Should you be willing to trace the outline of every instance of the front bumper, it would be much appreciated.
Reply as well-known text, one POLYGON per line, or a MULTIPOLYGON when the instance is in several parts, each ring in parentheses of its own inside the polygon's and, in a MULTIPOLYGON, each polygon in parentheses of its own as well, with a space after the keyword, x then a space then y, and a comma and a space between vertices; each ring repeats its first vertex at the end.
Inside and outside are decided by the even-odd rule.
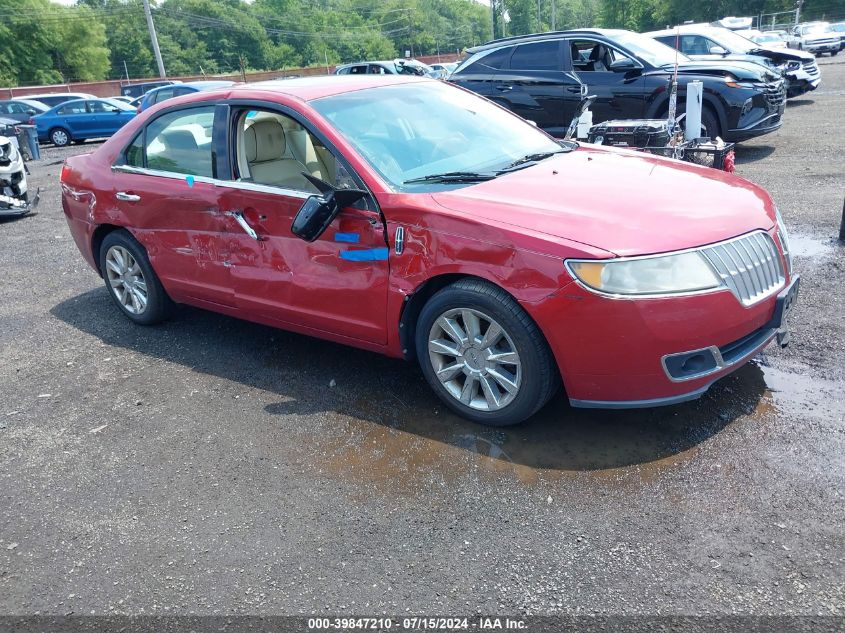
POLYGON ((715 382, 739 368, 777 338, 787 340, 782 317, 785 293, 798 283, 795 277, 776 294, 745 308, 730 291, 718 291, 706 294, 648 299, 623 299, 598 296, 576 283, 567 286, 556 296, 538 305, 527 307, 547 337, 558 364, 571 406, 594 408, 631 408, 669 405, 698 398, 715 382), (678 374, 678 362, 673 368, 667 359, 692 354, 697 350, 714 350, 718 360, 709 367, 706 363, 686 376, 678 374))
POLYGON ((803 46, 803 50, 812 53, 835 52, 840 50, 841 43, 837 42, 827 42, 825 43, 805 43, 803 46))
POLYGON ((11 196, 0 195, 0 217, 16 217, 25 215, 31 212, 37 207, 40 200, 40 189, 36 190, 35 197, 23 199, 11 196))
POLYGON ((788 81, 787 90, 787 97, 793 97, 801 95, 814 90, 819 86, 821 78, 818 73, 814 77, 804 70, 787 72, 786 77, 788 81))
POLYGON ((767 134, 776 131, 782 127, 783 123, 782 118, 783 112, 782 108, 766 116, 748 127, 731 129, 726 135, 726 140, 733 142, 739 142, 767 134))

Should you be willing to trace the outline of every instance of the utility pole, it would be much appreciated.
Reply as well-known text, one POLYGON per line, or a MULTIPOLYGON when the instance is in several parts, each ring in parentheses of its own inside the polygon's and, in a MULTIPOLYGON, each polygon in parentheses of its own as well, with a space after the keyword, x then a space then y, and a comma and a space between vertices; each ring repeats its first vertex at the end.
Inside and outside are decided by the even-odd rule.
POLYGON ((128 83, 129 81, 129 75, 127 65, 125 60, 123 60, 123 63, 125 71, 126 79, 128 83))
POLYGON ((796 10, 795 21, 795 26, 799 26, 798 25, 800 21, 800 14, 801 10, 804 0, 797 0, 796 6, 797 6, 796 10))
POLYGON ((551 30, 556 32, 556 0, 551 0, 551 30))
POLYGON ((537 30, 538 34, 542 29, 541 22, 541 0, 537 0, 537 17, 538 23, 537 30))
POLYGON ((160 78, 165 79, 166 77, 165 69, 162 58, 157 38, 150 6, 149 0, 143 0, 143 4, 147 23, 150 34, 153 51, 157 62, 160 78))

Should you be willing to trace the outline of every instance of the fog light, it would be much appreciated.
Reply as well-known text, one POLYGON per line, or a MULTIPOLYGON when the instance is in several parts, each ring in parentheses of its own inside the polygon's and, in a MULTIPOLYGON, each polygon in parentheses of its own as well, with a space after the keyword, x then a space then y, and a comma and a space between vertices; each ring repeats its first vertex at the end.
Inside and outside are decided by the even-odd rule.
POLYGON ((753 106, 753 100, 754 99, 750 98, 745 101, 745 102, 742 107, 741 112, 741 116, 745 116, 747 114, 752 110, 753 106))

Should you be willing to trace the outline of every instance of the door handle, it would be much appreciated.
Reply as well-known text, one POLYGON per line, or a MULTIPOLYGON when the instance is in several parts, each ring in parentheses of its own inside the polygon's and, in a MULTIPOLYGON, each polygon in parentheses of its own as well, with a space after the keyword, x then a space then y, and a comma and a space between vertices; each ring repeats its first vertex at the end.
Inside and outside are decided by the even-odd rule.
POLYGON ((252 238, 257 241, 261 241, 262 239, 254 229, 249 224, 243 215, 241 211, 230 211, 224 214, 234 219, 243 230, 252 238))
POLYGON ((141 199, 139 195, 137 195, 120 191, 122 192, 117 192, 115 196, 118 200, 130 202, 139 202, 141 199))

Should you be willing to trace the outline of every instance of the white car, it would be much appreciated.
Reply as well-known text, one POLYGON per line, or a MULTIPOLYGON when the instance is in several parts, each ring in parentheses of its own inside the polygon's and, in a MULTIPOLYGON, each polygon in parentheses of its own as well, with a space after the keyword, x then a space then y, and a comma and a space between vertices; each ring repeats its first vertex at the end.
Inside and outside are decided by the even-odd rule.
POLYGON ((833 56, 839 53, 841 45, 841 40, 838 33, 831 31, 827 22, 816 22, 812 23, 802 24, 793 28, 793 35, 799 38, 798 49, 812 53, 818 56, 824 53, 829 53, 833 56))
POLYGON ((72 100, 83 99, 97 99, 98 97, 89 93, 73 92, 61 92, 57 93, 47 93, 22 95, 21 98, 29 100, 35 100, 51 108, 62 103, 72 100))

